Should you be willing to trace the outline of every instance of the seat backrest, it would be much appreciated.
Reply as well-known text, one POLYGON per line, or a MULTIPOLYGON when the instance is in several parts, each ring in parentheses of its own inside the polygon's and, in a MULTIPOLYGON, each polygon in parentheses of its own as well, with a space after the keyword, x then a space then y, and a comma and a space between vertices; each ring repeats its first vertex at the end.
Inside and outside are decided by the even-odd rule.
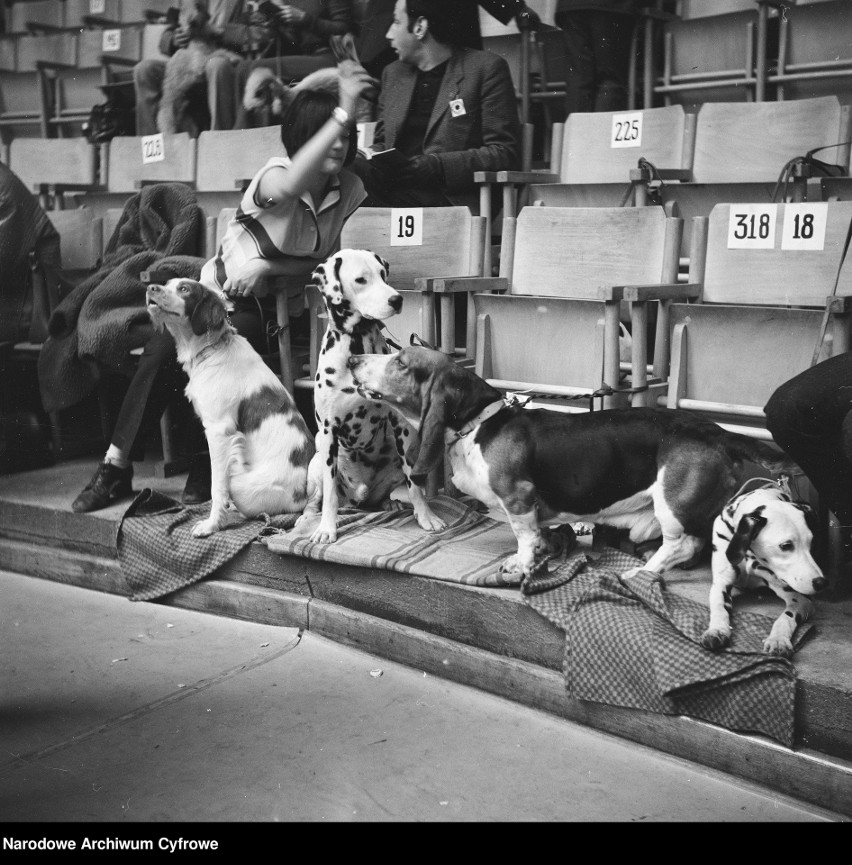
POLYGON ((103 244, 102 221, 89 207, 48 212, 49 219, 60 235, 62 269, 73 279, 75 275, 84 275, 94 270, 99 266, 103 244))
POLYGON ((107 20, 111 22, 119 22, 122 4, 127 0, 62 0, 65 10, 65 27, 82 27, 86 25, 85 19, 91 17, 107 20))
MULTIPOLYGON (((849 110, 843 108, 835 95, 817 98, 778 102, 742 103, 704 103, 698 112, 693 163, 694 180, 699 183, 747 182, 775 182, 788 161, 813 149, 849 141, 849 110)), ((834 163, 842 159, 848 169, 849 150, 831 147, 815 155, 821 160, 834 163)))
POLYGON ((472 276, 481 274, 481 250, 474 241, 479 230, 478 223, 466 206, 414 209, 415 217, 421 219, 422 243, 400 245, 411 225, 406 223, 406 214, 390 208, 362 208, 356 211, 343 227, 340 247, 370 249, 390 262, 390 282, 397 289, 413 289, 416 277, 429 277, 472 276))
POLYGON ((703 303, 811 307, 824 308, 827 295, 852 296, 852 262, 846 254, 852 225, 852 201, 797 204, 772 204, 750 205, 719 204, 714 207, 709 218, 703 285, 703 303))
POLYGON ((194 184, 196 175, 196 142, 187 132, 163 136, 163 158, 159 161, 143 162, 143 138, 138 136, 119 136, 112 139, 105 147, 102 152, 107 162, 106 181, 107 192, 136 192, 141 182, 179 182, 194 184))
POLYGON ((56 27, 61 27, 65 25, 65 4, 56 0, 20 0, 9 5, 7 31, 11 33, 18 33, 27 32, 27 23, 38 23, 56 27))
POLYGON ((658 207, 627 208, 615 207, 564 208, 562 207, 524 207, 518 217, 510 279, 512 294, 593 299, 599 299, 599 286, 646 285, 673 281, 677 271, 678 242, 682 226, 680 219, 669 217, 658 207))
POLYGON ((77 32, 62 32, 18 37, 17 54, 17 71, 36 71, 38 62, 47 60, 72 66, 77 64, 78 46, 77 32))
POLYGON ((559 174, 562 183, 623 183, 627 186, 630 169, 637 168, 638 158, 643 157, 659 168, 689 168, 692 160, 692 138, 687 133, 687 116, 680 105, 627 112, 572 113, 565 122, 559 174))
POLYGON ((116 58, 135 62, 141 59, 142 41, 142 26, 136 25, 102 29, 84 29, 80 31, 78 39, 78 60, 77 65, 79 69, 98 68, 102 67, 101 56, 109 59, 116 58))
POLYGON ((239 191, 238 182, 250 180, 272 155, 285 155, 278 125, 242 130, 202 131, 197 140, 196 188, 199 192, 212 191, 235 193, 239 191))
POLYGON ((10 145, 9 166, 31 191, 39 184, 58 185, 62 184, 79 186, 84 185, 94 186, 97 179, 95 148, 83 137, 54 139, 36 138, 14 138, 10 145))

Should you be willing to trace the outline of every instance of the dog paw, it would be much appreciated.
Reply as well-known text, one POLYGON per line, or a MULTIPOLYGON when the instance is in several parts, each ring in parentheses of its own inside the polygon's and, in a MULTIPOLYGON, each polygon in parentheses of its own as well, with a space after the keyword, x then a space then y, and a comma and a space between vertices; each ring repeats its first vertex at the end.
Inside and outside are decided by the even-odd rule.
POLYGON ((792 656, 793 652, 793 647, 791 641, 785 637, 774 637, 770 636, 764 642, 763 647, 765 653, 775 656, 788 658, 792 656))
POLYGON ((214 519, 208 519, 196 524, 193 528, 191 532, 192 537, 199 538, 207 537, 218 531, 220 527, 218 521, 214 519))
POLYGON ((709 629, 701 636, 701 645, 705 648, 711 651, 719 651, 730 644, 730 632, 726 632, 718 629, 709 629))
POLYGON ((525 565, 516 553, 503 561, 499 567, 499 574, 504 577, 512 579, 519 579, 532 577, 544 573, 548 573, 547 560, 537 560, 525 565))
POLYGON ((328 544, 336 542, 337 538, 337 530, 336 526, 325 526, 322 523, 312 534, 310 538, 310 542, 321 544, 328 544))
POLYGON ((445 522, 439 517, 429 510, 421 513, 416 514, 417 521, 421 528, 428 532, 438 532, 443 531, 447 527, 445 522))

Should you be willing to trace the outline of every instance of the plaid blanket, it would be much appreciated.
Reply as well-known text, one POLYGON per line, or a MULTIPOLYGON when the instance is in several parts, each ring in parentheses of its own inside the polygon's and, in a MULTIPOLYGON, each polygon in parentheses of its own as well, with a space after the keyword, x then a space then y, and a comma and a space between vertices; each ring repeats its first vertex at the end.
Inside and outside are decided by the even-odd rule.
MULTIPOLYGON (((662 578, 646 571, 626 581, 618 575, 642 562, 613 549, 601 555, 577 552, 551 572, 525 580, 521 591, 527 603, 566 632, 563 672, 570 697, 666 714, 689 715, 735 731, 760 733, 793 747, 795 669, 789 660, 764 654, 762 645, 774 621, 769 617, 735 610, 732 616, 732 646, 721 652, 706 651, 699 643, 709 619, 707 606, 666 591, 662 578)), ((797 648, 811 627, 805 624, 797 629, 793 644, 797 648)))
POLYGON ((317 525, 314 521, 291 531, 274 533, 265 538, 268 548, 278 554, 302 556, 320 561, 391 570, 401 573, 478 586, 517 586, 521 582, 516 576, 504 574, 500 568, 502 561, 517 550, 517 542, 508 524, 499 522, 451 497, 440 495, 428 500, 433 512, 445 521, 447 528, 439 533, 427 533, 418 525, 410 506, 393 511, 341 511, 337 541, 333 544, 313 544, 308 537, 317 525))

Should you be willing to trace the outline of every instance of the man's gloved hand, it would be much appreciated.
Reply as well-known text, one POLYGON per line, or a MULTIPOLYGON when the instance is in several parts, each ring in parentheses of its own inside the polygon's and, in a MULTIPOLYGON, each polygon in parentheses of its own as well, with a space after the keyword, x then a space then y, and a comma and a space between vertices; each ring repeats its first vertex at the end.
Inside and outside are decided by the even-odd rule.
POLYGON ((539 16, 535 11, 524 5, 524 8, 515 17, 515 21, 520 31, 536 30, 540 28, 542 22, 539 16))
POLYGON ((435 185, 444 186, 444 180, 443 169, 439 158, 434 154, 423 154, 409 158, 408 162, 395 173, 393 180, 402 185, 417 188, 424 188, 435 185))

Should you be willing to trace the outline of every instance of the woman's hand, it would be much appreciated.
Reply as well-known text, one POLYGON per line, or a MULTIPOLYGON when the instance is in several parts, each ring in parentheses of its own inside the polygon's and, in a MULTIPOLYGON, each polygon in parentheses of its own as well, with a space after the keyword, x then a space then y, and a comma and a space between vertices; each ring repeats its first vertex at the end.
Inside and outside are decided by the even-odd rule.
POLYGON ((289 26, 293 26, 298 27, 302 26, 307 16, 304 11, 290 5, 283 5, 277 15, 277 20, 289 26))
POLYGON ((340 106, 353 120, 357 108, 358 100, 365 97, 366 93, 373 92, 378 88, 379 82, 368 74, 363 66, 351 60, 343 60, 338 64, 339 82, 339 100, 340 106))
POLYGON ((272 268, 268 262, 262 259, 252 259, 245 264, 238 273, 226 280, 223 289, 226 295, 230 297, 246 297, 254 294, 263 278, 271 274, 272 268))

